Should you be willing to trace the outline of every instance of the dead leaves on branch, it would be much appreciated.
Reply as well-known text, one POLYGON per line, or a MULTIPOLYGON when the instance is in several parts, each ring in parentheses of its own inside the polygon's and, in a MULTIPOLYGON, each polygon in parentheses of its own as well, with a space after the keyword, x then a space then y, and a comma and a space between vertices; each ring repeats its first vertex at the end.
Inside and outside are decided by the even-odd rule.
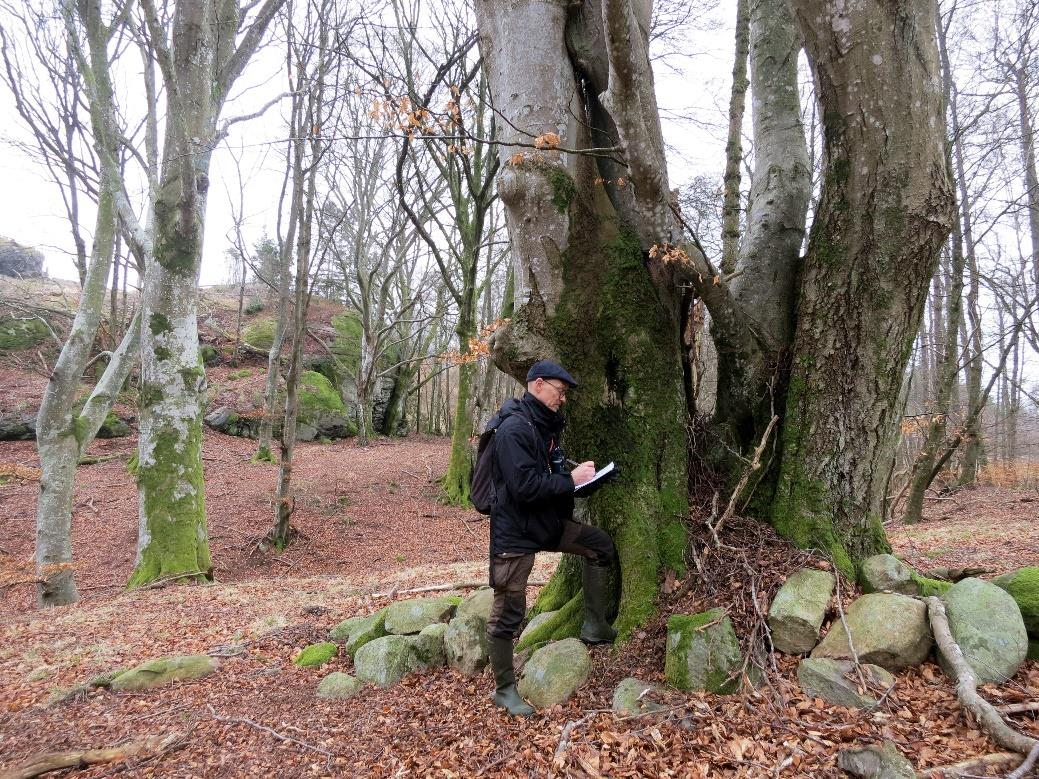
POLYGON ((490 355, 490 348, 489 341, 490 337, 497 329, 510 321, 506 318, 499 318, 482 328, 478 336, 469 338, 465 354, 454 348, 440 355, 440 360, 453 366, 474 363, 490 355))

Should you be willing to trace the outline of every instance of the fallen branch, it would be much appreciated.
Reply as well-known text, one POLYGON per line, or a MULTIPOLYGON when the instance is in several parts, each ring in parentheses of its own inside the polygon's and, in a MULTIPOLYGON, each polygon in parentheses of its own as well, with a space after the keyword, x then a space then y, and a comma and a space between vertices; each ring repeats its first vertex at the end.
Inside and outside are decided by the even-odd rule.
POLYGON ((553 758, 553 766, 557 769, 562 768, 563 759, 563 755, 569 743, 573 730, 597 714, 597 712, 592 712, 579 719, 568 722, 564 727, 561 734, 559 743, 555 751, 553 758))
POLYGON ((1039 741, 1031 749, 1023 763, 1014 771, 1007 776, 1007 779, 1021 779, 1028 774, 1039 758, 1039 741))
POLYGON ((946 779, 966 779, 967 777, 982 776, 990 769, 1008 767, 1016 764, 1022 759, 1019 754, 1012 752, 998 752, 970 759, 946 766, 938 766, 916 773, 917 779, 933 779, 937 776, 946 779))
POLYGON ((1030 755, 1039 743, 1036 739, 1020 734, 1008 725, 997 710, 977 693, 977 678, 951 633, 944 605, 937 597, 931 596, 923 599, 927 605, 930 622, 939 650, 951 669, 956 682, 957 699, 973 716, 983 730, 999 745, 1023 755, 1030 755))
POLYGON ((215 710, 211 705, 206 705, 212 717, 218 721, 228 723, 244 724, 274 736, 280 740, 293 743, 324 755, 330 758, 335 758, 335 754, 322 748, 283 734, 271 728, 243 718, 224 717, 217 714, 215 710))
POLYGON ((713 527, 709 526, 716 541, 720 546, 718 538, 725 524, 735 513, 735 506, 752 475, 761 468, 761 457, 771 433, 780 418, 774 414, 767 426, 748 466, 744 471, 731 495, 727 506, 721 516, 713 527))
POLYGON ((77 465, 81 466, 99 464, 119 459, 126 459, 129 455, 126 453, 115 453, 115 454, 96 456, 86 456, 82 457, 78 460, 77 465))
POLYGON ((1025 703, 1011 704, 995 707, 998 712, 1005 715, 1034 712, 1039 711, 1039 702, 1032 702, 1030 703, 1025 703))
POLYGON ((32 756, 22 763, 0 774, 0 779, 29 779, 48 773, 69 768, 83 768, 93 765, 122 761, 162 751, 181 738, 177 732, 163 735, 151 736, 115 747, 110 748, 43 753, 32 756))
MULTIPOLYGON (((487 582, 483 581, 465 581, 453 583, 427 586, 423 587, 405 590, 392 589, 386 592, 375 593, 370 596, 374 598, 389 597, 405 594, 415 594, 429 592, 445 591, 455 589, 469 589, 487 586, 487 582)), ((547 581, 527 581, 527 587, 543 586, 547 584, 547 581)))

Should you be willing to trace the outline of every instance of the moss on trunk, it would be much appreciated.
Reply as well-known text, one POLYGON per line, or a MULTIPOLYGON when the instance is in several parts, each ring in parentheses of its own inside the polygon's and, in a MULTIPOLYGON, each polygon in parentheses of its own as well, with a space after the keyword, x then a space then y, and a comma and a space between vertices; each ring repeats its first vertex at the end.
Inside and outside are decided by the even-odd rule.
POLYGON ((445 503, 458 506, 470 507, 471 478, 473 463, 469 439, 472 431, 467 412, 472 385, 475 363, 463 363, 458 366, 458 379, 454 421, 451 443, 451 454, 448 468, 442 480, 442 496, 445 503))
POLYGON ((204 480, 201 457, 202 426, 200 417, 183 433, 172 427, 153 432, 154 447, 147 459, 139 464, 137 479, 143 515, 147 523, 141 538, 144 542, 139 550, 137 563, 128 583, 128 588, 138 587, 161 578, 184 576, 185 580, 200 581, 210 578, 212 566, 208 544, 204 494, 204 480))

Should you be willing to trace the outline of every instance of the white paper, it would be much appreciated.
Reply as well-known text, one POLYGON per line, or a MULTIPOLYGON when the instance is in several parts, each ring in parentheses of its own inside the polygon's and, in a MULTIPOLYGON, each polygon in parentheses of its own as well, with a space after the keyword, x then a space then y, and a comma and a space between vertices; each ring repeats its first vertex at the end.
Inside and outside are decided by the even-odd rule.
POLYGON ((612 472, 615 467, 615 463, 612 461, 596 472, 592 479, 578 486, 575 486, 575 493, 579 493, 586 488, 594 484, 598 481, 612 472))

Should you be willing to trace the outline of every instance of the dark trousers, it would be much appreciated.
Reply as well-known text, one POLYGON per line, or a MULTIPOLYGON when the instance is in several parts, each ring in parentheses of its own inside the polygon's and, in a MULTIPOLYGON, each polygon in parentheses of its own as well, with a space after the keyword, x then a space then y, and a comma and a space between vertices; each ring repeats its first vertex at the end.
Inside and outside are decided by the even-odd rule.
MULTIPOLYGON (((526 614, 525 589, 535 558, 534 553, 524 554, 517 553, 494 556, 491 561, 491 585, 494 590, 494 601, 487 627, 488 635, 509 638, 515 636, 526 614)), ((588 564, 604 567, 610 566, 614 556, 614 546, 609 534, 599 528, 570 520, 564 529, 559 545, 554 549, 545 550, 577 555, 585 558, 588 564)))

